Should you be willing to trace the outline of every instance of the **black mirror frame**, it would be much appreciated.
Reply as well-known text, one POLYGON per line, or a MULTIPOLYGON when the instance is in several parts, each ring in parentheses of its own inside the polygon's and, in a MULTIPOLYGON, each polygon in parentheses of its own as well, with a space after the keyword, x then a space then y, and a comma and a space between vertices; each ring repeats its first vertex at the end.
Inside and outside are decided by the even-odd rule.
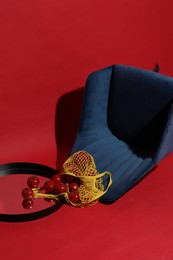
MULTIPOLYGON (((14 174, 29 174, 38 175, 44 177, 50 178, 54 175, 59 173, 58 171, 50 167, 41 164, 26 162, 14 162, 16 163, 12 163, 2 164, 0 166, 0 177, 9 175, 14 174)), ((23 214, 6 214, 0 213, 0 221, 3 222, 22 222, 35 220, 46 216, 54 212, 60 208, 63 204, 62 200, 61 202, 56 202, 54 205, 42 210, 35 212, 23 214)))

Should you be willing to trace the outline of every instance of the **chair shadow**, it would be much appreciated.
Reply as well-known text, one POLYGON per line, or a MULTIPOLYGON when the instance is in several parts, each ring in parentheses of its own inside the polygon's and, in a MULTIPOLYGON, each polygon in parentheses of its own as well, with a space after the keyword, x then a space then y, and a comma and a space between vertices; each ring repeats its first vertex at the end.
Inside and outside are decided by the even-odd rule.
POLYGON ((81 110, 83 101, 84 87, 81 87, 81 88, 65 94, 60 97, 58 101, 56 106, 55 123, 55 134, 57 150, 57 157, 56 162, 57 170, 61 171, 62 170, 62 166, 64 162, 69 156, 75 140, 76 134, 77 134, 81 110))

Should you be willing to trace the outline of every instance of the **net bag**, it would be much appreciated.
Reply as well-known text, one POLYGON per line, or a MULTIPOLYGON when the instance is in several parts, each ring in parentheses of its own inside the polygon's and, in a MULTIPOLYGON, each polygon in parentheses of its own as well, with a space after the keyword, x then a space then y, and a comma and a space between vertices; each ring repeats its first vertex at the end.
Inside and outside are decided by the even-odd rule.
POLYGON ((71 176, 77 178, 80 184, 78 190, 80 198, 80 202, 79 203, 75 203, 71 202, 69 198, 68 193, 65 193, 64 196, 67 202, 74 206, 81 207, 86 207, 91 206, 98 202, 100 197, 104 195, 108 190, 110 186, 112 183, 111 173, 107 171, 100 173, 97 171, 94 159, 88 152, 84 151, 78 151, 68 158, 63 165, 64 175, 71 176), (108 179, 107 186, 106 189, 103 184, 103 180, 102 178, 107 175, 108 179))
MULTIPOLYGON (((97 203, 100 197, 104 195, 108 190, 112 182, 111 173, 107 171, 100 173, 98 171, 95 164, 94 159, 88 152, 84 151, 78 151, 68 158, 63 165, 63 172, 58 174, 61 176, 62 182, 59 183, 59 186, 65 185, 65 191, 57 191, 54 186, 49 190, 50 186, 45 186, 47 182, 41 187, 32 188, 33 196, 34 199, 41 198, 59 200, 65 198, 66 202, 72 205, 80 208, 85 207, 91 206, 97 203), (73 191, 71 189, 71 185, 73 181, 73 185, 77 183, 77 190, 73 191), (103 184, 103 176, 107 176, 107 183, 106 188, 103 184), (73 196, 77 196, 77 200, 70 196, 73 192, 73 196)), ((52 180, 48 181, 48 185, 53 182, 52 180)))

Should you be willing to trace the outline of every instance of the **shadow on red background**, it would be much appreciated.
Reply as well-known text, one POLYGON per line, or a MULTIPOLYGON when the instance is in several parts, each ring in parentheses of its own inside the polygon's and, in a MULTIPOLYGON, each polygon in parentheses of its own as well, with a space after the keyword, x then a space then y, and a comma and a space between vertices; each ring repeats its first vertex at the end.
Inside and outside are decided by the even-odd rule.
POLYGON ((82 86, 81 88, 65 94, 60 97, 57 103, 56 109, 55 124, 55 133, 57 149, 57 168, 60 172, 61 171, 63 162, 68 158, 73 145, 78 128, 83 99, 84 89, 82 86))

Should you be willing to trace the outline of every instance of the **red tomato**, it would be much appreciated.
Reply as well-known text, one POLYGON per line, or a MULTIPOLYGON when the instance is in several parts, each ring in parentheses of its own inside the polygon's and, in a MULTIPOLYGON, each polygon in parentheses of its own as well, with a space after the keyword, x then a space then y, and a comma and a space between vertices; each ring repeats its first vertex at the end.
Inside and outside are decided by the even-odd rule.
POLYGON ((64 181, 65 183, 69 183, 74 182, 75 178, 74 176, 64 174, 64 181))
POLYGON ((28 209, 32 209, 34 205, 34 203, 32 199, 24 199, 22 204, 23 208, 28 209))
POLYGON ((44 183, 43 189, 48 193, 52 191, 55 185, 55 183, 51 180, 47 181, 44 183))
POLYGON ((71 182, 69 185, 69 187, 70 191, 74 191, 78 189, 79 187, 79 185, 75 182, 71 182))
POLYGON ((55 183, 54 190, 54 194, 57 195, 62 193, 67 192, 67 185, 66 184, 61 182, 62 183, 55 183))
POLYGON ((22 195, 24 199, 29 199, 33 198, 33 190, 31 188, 27 187, 22 190, 22 195))
POLYGON ((69 194, 69 200, 73 203, 79 203, 80 201, 80 199, 79 192, 75 190, 76 191, 71 191, 69 194))
POLYGON ((46 202, 52 203, 56 201, 52 198, 44 198, 46 202))
POLYGON ((53 182, 54 181, 55 183, 59 183, 62 182, 62 178, 61 178, 60 174, 57 174, 55 175, 51 178, 53 182))
POLYGON ((39 178, 36 176, 32 176, 28 178, 27 183, 30 188, 37 188, 40 182, 39 178))

